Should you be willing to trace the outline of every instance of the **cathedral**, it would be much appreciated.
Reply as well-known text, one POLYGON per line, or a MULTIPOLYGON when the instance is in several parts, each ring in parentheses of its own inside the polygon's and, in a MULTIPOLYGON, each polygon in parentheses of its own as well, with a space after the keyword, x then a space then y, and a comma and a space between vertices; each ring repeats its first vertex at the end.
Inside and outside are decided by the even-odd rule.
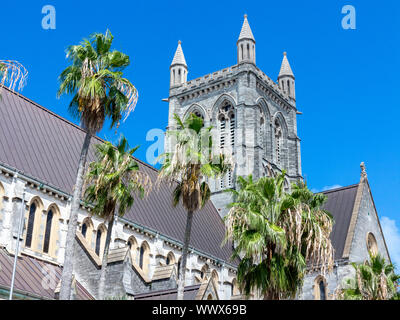
MULTIPOLYGON (((291 183, 302 179, 300 141, 297 133, 297 115, 301 113, 296 109, 295 77, 285 52, 278 77, 275 82, 256 66, 256 42, 246 15, 237 42, 237 64, 201 77, 188 81, 188 68, 180 41, 170 67, 169 115, 168 129, 176 128, 174 113, 185 119, 191 112, 203 118, 206 126, 214 126, 217 146, 223 151, 231 153, 235 162, 234 169, 223 177, 209 182, 212 190, 212 199, 194 217, 186 273, 184 300, 230 300, 243 299, 237 284, 237 261, 231 261, 233 244, 229 242, 221 246, 225 233, 225 227, 222 218, 227 212, 226 205, 232 200, 224 190, 235 187, 235 178, 251 174, 256 178, 286 172, 285 190, 290 191, 291 183)), ((18 299, 58 299, 71 201, 80 152, 85 133, 81 128, 16 92, 2 88, 0 103, 0 299, 8 299, 15 252, 19 252, 14 287, 14 297, 18 299)), ((176 299, 178 274, 187 214, 182 205, 172 206, 171 186, 162 184, 143 199, 137 199, 127 214, 115 221, 109 255, 105 297, 112 299, 123 298, 134 300, 176 299)), ((308 273, 297 299, 333 300, 336 288, 353 272, 350 262, 362 262, 368 258, 368 250, 382 253, 386 259, 390 259, 371 192, 364 163, 360 163, 361 173, 355 184, 323 192, 328 198, 325 207, 333 216, 335 221, 331 237, 335 252, 334 271, 328 274, 308 273)), ((74 264, 73 299, 96 299, 98 295, 98 283, 107 228, 107 224, 91 214, 90 208, 82 202, 79 212, 73 259, 74 264)), ((158 170, 137 159, 141 171, 149 175, 154 183, 157 178, 158 170)), ((88 162, 95 160, 94 148, 102 139, 94 137, 91 142, 88 162)), ((166 140, 166 149, 173 147, 166 140)))

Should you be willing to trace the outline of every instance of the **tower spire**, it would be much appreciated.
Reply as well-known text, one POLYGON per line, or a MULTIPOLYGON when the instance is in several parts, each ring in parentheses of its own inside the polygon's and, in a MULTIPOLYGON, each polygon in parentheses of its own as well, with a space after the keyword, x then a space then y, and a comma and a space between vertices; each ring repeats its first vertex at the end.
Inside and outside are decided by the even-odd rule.
POLYGON ((187 67, 186 61, 185 59, 181 45, 181 41, 179 39, 178 44, 173 60, 172 59, 171 67, 175 65, 182 65, 187 67))
POLYGON ((285 52, 283 52, 283 58, 281 66, 280 71, 278 78, 284 76, 290 76, 294 78, 294 75, 290 66, 289 62, 287 58, 287 53, 285 52))
POLYGON ((287 57, 287 53, 283 51, 283 57, 280 70, 278 77, 278 83, 281 88, 288 96, 294 100, 295 100, 295 78, 287 57))
POLYGON ((245 14, 243 23, 239 37, 237 41, 237 50, 238 64, 243 63, 251 63, 255 64, 255 39, 252 32, 247 19, 247 14, 245 14))
POLYGON ((183 52, 181 44, 181 42, 179 39, 177 48, 170 67, 170 88, 174 87, 179 86, 187 81, 187 76, 188 70, 185 58, 183 52))
POLYGON ((251 40, 255 42, 255 40, 251 29, 248 22, 247 15, 246 13, 244 16, 244 20, 241 31, 239 36, 238 41, 245 39, 247 39, 251 40))

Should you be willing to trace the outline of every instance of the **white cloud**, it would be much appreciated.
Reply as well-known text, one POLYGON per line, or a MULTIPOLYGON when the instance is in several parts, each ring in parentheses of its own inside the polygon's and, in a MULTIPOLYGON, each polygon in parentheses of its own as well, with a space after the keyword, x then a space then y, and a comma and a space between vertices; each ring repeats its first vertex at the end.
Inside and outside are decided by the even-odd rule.
POLYGON ((310 190, 315 193, 316 193, 325 191, 338 188, 342 187, 341 185, 335 184, 336 185, 326 186, 325 186, 321 189, 316 189, 314 188, 310 190))
POLYGON ((392 261, 396 266, 397 271, 400 272, 400 230, 396 225, 396 221, 385 216, 383 216, 380 220, 384 235, 385 239, 390 255, 392 261))

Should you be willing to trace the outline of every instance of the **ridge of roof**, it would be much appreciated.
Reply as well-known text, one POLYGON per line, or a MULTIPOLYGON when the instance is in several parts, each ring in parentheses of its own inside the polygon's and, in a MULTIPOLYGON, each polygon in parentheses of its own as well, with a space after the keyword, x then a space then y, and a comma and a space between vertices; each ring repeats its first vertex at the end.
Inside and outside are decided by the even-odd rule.
POLYGON ((325 193, 323 194, 329 193, 341 191, 346 189, 350 189, 356 187, 358 187, 359 184, 357 183, 355 184, 353 184, 348 186, 340 187, 332 189, 327 190, 320 192, 315 192, 318 193, 325 193))

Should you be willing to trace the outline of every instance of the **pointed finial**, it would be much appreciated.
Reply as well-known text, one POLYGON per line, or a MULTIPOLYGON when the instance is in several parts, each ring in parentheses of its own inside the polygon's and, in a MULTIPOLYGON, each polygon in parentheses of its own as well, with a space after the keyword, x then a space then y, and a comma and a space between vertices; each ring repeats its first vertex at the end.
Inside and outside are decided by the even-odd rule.
POLYGON ((290 76, 294 77, 294 75, 289 63, 288 59, 287 58, 287 53, 285 50, 283 53, 283 57, 280 70, 278 77, 278 79, 283 76, 290 76))
POLYGON ((241 31, 239 36, 238 41, 242 39, 249 39, 254 41, 255 43, 255 40, 248 22, 247 18, 247 14, 244 14, 244 20, 241 31))
POLYGON ((367 177, 366 168, 364 162, 361 162, 360 166, 361 170, 361 178, 365 178, 367 177))
POLYGON ((180 64, 181 65, 187 66, 186 63, 185 59, 181 45, 181 41, 179 39, 178 44, 174 57, 172 61, 171 66, 174 65, 180 64))

